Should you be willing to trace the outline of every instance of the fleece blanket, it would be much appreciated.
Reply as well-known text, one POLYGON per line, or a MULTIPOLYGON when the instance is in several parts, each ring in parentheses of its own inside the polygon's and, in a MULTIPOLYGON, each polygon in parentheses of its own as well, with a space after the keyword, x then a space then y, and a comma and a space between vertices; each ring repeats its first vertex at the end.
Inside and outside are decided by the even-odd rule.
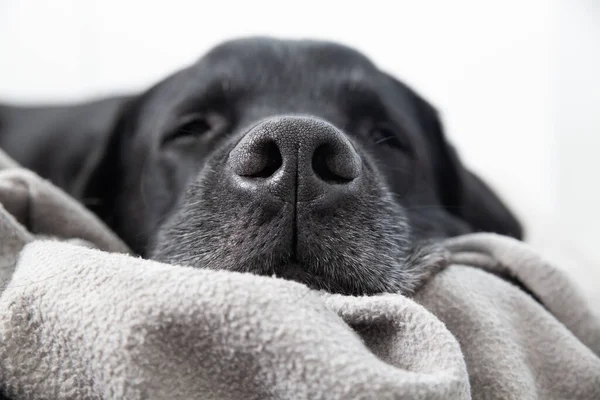
POLYGON ((446 241, 452 264, 424 283, 412 299, 398 294, 352 297, 313 291, 301 284, 271 277, 162 264, 130 255, 125 245, 87 210, 56 187, 0 156, 0 268, 0 393, 10 399, 544 399, 600 399, 600 320, 569 279, 522 242, 490 234, 474 234, 446 241))

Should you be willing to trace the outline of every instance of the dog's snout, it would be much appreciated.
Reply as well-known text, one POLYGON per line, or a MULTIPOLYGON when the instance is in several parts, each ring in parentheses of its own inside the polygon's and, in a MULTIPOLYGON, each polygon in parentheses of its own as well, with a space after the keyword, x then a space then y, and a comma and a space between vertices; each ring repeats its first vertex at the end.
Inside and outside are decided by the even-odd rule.
POLYGON ((319 197, 329 197, 342 194, 352 190, 354 181, 361 175, 361 159, 344 133, 329 123, 314 118, 302 117, 281 117, 267 120, 253 127, 238 143, 229 154, 228 166, 238 185, 257 189, 266 188, 271 193, 287 201, 309 201, 319 197))

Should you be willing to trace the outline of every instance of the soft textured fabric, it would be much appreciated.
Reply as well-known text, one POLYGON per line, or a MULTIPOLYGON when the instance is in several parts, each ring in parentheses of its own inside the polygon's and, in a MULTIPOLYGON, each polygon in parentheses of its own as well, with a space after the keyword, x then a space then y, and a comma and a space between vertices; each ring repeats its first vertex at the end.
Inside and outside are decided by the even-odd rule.
POLYGON ((111 252, 128 252, 126 245, 87 209, 49 182, 42 179, 32 172, 21 168, 0 149, 0 292, 12 274, 17 256, 24 245, 38 238, 56 238, 96 247, 111 252))
POLYGON ((126 246, 97 219, 67 195, 30 172, 13 165, 0 173, 0 273, 4 284, 0 286, 0 389, 11 399, 531 399, 600 399, 600 320, 568 279, 521 242, 491 234, 474 234, 446 241, 453 263, 426 283, 412 300, 396 293, 360 298, 313 291, 301 284, 270 277, 168 265, 128 255, 126 246))

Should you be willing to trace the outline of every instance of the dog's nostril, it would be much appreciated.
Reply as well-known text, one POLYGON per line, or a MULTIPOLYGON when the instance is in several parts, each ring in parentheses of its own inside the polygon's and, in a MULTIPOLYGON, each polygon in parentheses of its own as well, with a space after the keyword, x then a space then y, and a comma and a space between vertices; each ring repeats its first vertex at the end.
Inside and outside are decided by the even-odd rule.
POLYGON ((340 161, 343 161, 338 159, 344 157, 336 154, 334 148, 328 144, 323 144, 317 148, 314 152, 312 160, 312 168, 315 174, 322 180, 328 183, 339 184, 345 184, 351 182, 355 177, 353 173, 345 170, 344 166, 340 165, 340 161))
POLYGON ((273 175, 282 165, 282 155, 276 143, 272 140, 268 140, 261 144, 256 153, 251 156, 256 158, 253 168, 242 175, 247 177, 258 178, 267 178, 273 175))
POLYGON ((255 174, 254 173, 253 177, 259 177, 266 178, 272 175, 281 167, 282 163, 282 157, 279 149, 277 145, 274 141, 267 141, 263 146, 261 152, 263 156, 264 164, 263 168, 255 174))

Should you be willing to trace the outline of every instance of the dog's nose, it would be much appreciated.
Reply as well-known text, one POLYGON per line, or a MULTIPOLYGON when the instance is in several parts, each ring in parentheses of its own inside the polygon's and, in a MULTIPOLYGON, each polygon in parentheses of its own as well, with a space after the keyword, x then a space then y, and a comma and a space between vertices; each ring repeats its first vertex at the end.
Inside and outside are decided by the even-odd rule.
POLYGON ((250 129, 229 154, 228 164, 236 185, 241 188, 260 191, 261 194, 269 193, 287 201, 307 202, 318 198, 335 201, 339 196, 352 191, 361 173, 361 159, 345 134, 331 124, 318 119, 306 117, 280 117, 266 120, 250 129))

